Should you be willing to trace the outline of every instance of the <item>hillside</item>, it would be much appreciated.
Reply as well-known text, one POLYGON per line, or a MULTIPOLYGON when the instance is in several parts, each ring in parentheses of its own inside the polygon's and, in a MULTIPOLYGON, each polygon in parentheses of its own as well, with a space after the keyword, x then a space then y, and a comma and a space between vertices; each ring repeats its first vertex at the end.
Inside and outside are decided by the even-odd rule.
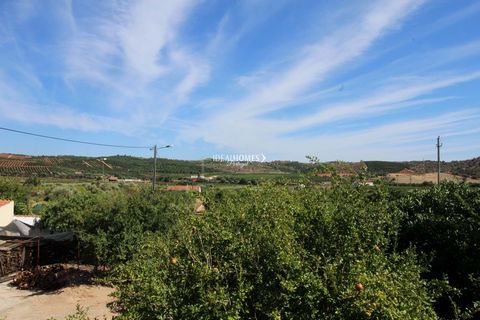
MULTIPOLYGON (((153 167, 153 158, 143 158, 120 155, 94 158, 90 157, 68 156, 27 156, 4 154, 0 154, 0 175, 9 176, 29 176, 33 175, 72 178, 91 178, 103 175, 113 175, 123 178, 134 178, 147 179, 151 178, 153 167)), ((157 158, 157 170, 158 174, 175 175, 212 174, 217 173, 292 173, 306 170, 308 165, 296 162, 248 163, 233 164, 226 162, 220 162, 209 159, 201 160, 177 160, 157 158)))
MULTIPOLYGON (((34 175, 70 178, 93 178, 102 175, 113 175, 123 178, 129 178, 150 179, 153 169, 153 159, 119 155, 105 157, 57 156, 38 156, 16 155, 4 153, 0 153, 0 175, 7 176, 30 176, 34 175)), ((233 163, 215 161, 211 159, 199 160, 179 160, 158 158, 157 163, 157 172, 161 175, 171 175, 175 176, 201 174, 258 173, 306 173, 314 167, 310 164, 293 161, 276 161, 261 163, 257 162, 251 163, 233 163)), ((366 161, 362 163, 348 163, 354 168, 360 168, 365 164, 370 175, 384 175, 400 171, 404 169, 412 169, 419 173, 436 172, 436 161, 416 161, 400 162, 378 161, 366 161)), ((442 172, 467 177, 480 178, 480 157, 469 160, 442 162, 442 172)), ((340 168, 345 165, 332 162, 333 166, 340 168)))

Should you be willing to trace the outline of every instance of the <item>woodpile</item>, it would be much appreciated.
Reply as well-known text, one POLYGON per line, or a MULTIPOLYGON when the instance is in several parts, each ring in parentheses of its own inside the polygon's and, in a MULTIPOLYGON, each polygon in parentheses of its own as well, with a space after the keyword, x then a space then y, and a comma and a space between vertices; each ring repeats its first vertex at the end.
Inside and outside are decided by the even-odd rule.
POLYGON ((69 281, 72 276, 73 269, 66 269, 61 265, 49 265, 47 266, 43 266, 36 268, 31 271, 27 270, 18 272, 12 281, 11 284, 19 289, 25 290, 30 289, 53 290, 65 286, 69 281))

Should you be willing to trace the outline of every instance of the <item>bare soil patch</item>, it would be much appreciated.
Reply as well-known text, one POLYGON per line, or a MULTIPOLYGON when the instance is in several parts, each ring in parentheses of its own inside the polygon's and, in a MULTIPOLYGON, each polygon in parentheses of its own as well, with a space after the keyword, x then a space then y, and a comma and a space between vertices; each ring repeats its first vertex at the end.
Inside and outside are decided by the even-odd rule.
POLYGON ((55 286, 56 290, 44 290, 28 287, 28 289, 21 290, 12 285, 12 281, 0 283, 0 319, 11 320, 36 320, 47 319, 52 317, 61 320, 70 314, 75 313, 77 304, 88 309, 88 313, 91 318, 106 319, 111 319, 114 314, 110 310, 106 305, 115 299, 109 295, 115 290, 113 288, 94 284, 88 277, 87 272, 89 268, 82 267, 76 272, 72 268, 67 266, 61 271, 61 275, 68 273, 70 275, 67 280, 62 280, 62 287, 55 286))
MULTIPOLYGON (((437 173, 413 174, 404 174, 392 173, 387 176, 392 179, 395 183, 409 184, 421 184, 425 182, 436 183, 437 181, 437 173)), ((464 180, 463 178, 449 173, 440 173, 440 181, 455 181, 459 182, 464 180)), ((476 183, 480 181, 478 180, 468 178, 465 182, 476 183)))

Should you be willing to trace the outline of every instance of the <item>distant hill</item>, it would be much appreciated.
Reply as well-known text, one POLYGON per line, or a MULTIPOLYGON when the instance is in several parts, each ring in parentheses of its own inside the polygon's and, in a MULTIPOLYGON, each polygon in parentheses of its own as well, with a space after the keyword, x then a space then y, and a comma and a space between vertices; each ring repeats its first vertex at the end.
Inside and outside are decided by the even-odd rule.
MULTIPOLYGON (((97 158, 76 156, 28 156, 0 154, 0 175, 9 176, 29 176, 33 175, 72 178, 84 177, 91 178, 103 175, 114 175, 121 178, 131 178, 150 179, 153 171, 153 159, 119 155, 104 157, 97 158)), ((240 163, 234 164, 227 162, 221 162, 210 159, 200 160, 176 160, 157 158, 157 171, 160 175, 187 175, 229 173, 287 173, 306 172, 310 166, 303 163, 278 161, 267 163, 240 163)))
MULTIPOLYGON (((152 176, 153 164, 153 159, 128 156, 124 155, 108 156, 105 162, 102 157, 60 156, 34 156, 0 153, 0 175, 9 176, 29 176, 33 175, 72 178, 76 177, 93 178, 102 175, 113 175, 123 178, 133 178, 148 179, 152 176)), ((293 161, 276 161, 261 163, 257 162, 232 164, 228 162, 221 162, 210 159, 200 160, 176 160, 159 158, 157 162, 157 170, 160 176, 165 175, 225 174, 236 173, 306 173, 312 169, 314 165, 293 161)), ((419 173, 436 172, 436 161, 412 161, 400 162, 378 161, 366 161, 364 162, 349 163, 355 171, 366 165, 369 175, 383 175, 398 172, 404 169, 410 169, 419 173)), ((480 178, 480 157, 468 160, 441 162, 442 171, 465 177, 480 178)), ((338 166, 333 161, 333 166, 338 166)))

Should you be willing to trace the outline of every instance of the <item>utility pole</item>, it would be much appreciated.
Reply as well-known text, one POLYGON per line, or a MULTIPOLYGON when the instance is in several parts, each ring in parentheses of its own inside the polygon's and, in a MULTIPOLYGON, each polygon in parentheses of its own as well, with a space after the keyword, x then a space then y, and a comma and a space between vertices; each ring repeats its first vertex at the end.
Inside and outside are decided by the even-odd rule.
POLYGON ((154 169, 152 185, 153 191, 155 191, 156 183, 156 177, 157 169, 156 171, 157 154, 157 145, 154 145, 153 149, 154 153, 154 169))
POLYGON ((441 148, 443 144, 440 143, 440 136, 438 136, 437 139, 437 145, 436 143, 437 151, 437 184, 440 184, 440 148, 441 148))
POLYGON ((170 148, 174 146, 172 145, 167 145, 159 147, 156 145, 149 149, 154 151, 154 169, 153 176, 152 187, 153 191, 155 191, 157 175, 157 150, 159 149, 170 148))
POLYGON ((102 176, 104 176, 105 168, 105 162, 103 162, 107 160, 107 158, 103 158, 102 165, 102 176))

